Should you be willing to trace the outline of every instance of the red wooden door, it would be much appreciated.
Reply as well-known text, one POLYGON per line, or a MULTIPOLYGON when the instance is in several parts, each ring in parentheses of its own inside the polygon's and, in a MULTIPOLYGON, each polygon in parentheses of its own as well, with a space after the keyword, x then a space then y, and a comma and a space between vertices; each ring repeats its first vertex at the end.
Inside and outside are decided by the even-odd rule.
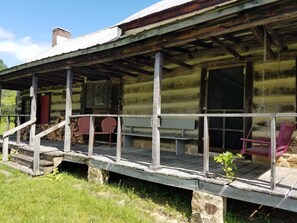
POLYGON ((40 112, 40 124, 47 124, 49 121, 50 104, 50 96, 48 95, 42 95, 40 99, 40 106, 41 104, 40 109, 41 109, 40 112))

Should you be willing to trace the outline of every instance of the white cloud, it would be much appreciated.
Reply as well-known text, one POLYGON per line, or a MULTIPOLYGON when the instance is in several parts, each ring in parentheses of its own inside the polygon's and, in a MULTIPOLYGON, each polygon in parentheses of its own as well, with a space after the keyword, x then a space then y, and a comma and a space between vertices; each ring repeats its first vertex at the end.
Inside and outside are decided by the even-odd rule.
MULTIPOLYGON (((27 61, 34 57, 35 57, 45 51, 51 47, 51 43, 37 42, 33 42, 30 36, 22 37, 23 38, 18 38, 11 32, 0 27, 0 53, 4 53, 9 54, 9 55, 14 57, 20 63, 26 62, 27 61)), ((3 59, 5 62, 5 58, 0 58, 3 59)))
POLYGON ((4 29, 0 27, 0 40, 3 39, 14 39, 15 36, 14 35, 12 32, 5 30, 4 29))

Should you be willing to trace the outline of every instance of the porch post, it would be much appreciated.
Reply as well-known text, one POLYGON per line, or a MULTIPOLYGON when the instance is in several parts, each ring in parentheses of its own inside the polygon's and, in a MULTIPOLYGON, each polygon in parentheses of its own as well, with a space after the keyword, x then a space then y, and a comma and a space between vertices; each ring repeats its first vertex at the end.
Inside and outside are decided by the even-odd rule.
POLYGON ((152 164, 151 169, 155 170, 160 169, 160 133, 159 129, 160 125, 161 103, 161 86, 162 74, 163 60, 163 56, 162 52, 157 52, 155 55, 154 77, 153 107, 152 126, 152 164))
POLYGON ((204 147, 203 158, 203 170, 204 176, 206 176, 207 178, 209 171, 209 135, 208 118, 206 114, 204 117, 204 144, 203 149, 204 147))
POLYGON ((73 71, 70 69, 68 69, 67 72, 66 95, 66 99, 65 116, 65 128, 64 147, 64 151, 66 152, 70 152, 71 144, 71 130, 70 126, 71 122, 70 121, 70 117, 68 117, 72 115, 72 96, 73 78, 73 71))
POLYGON ((271 118, 271 182, 270 180, 271 186, 271 190, 274 190, 275 186, 276 168, 275 164, 276 162, 276 117, 273 115, 271 118))
MULTIPOLYGON (((37 94, 38 78, 35 73, 34 75, 33 73, 32 80, 32 85, 30 89, 31 105, 30 121, 31 120, 36 120, 37 104, 37 94)), ((30 130, 30 136, 29 145, 33 146, 34 144, 35 135, 36 129, 36 125, 35 123, 31 125, 30 130)))

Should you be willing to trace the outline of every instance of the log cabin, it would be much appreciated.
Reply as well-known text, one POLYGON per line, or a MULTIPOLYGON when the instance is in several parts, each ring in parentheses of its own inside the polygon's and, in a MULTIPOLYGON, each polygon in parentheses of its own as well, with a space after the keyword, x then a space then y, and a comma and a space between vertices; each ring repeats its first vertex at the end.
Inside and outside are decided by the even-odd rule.
POLYGON ((0 72, 2 89, 18 90, 18 113, 23 115, 19 125, 3 133, 3 163, 25 170, 23 166, 8 160, 8 153, 11 149, 32 151, 32 163, 26 170, 33 175, 43 174, 49 161, 43 160, 46 154, 60 161, 67 161, 89 165, 90 169, 97 168, 149 181, 192 190, 196 193, 205 193, 222 198, 223 205, 226 198, 233 198, 297 212, 297 173, 292 163, 296 157, 292 145, 289 154, 275 158, 276 136, 281 120, 296 122, 296 111, 297 5, 296 1, 258 0, 163 0, 131 16, 114 26, 83 36, 71 39, 69 32, 61 28, 53 29, 53 47, 30 61, 0 72), (256 162, 258 157, 248 157, 238 163, 238 177, 231 181, 221 177, 221 167, 212 161, 211 155, 228 151, 239 153, 242 144, 240 137, 271 135, 271 156, 266 164, 256 162), (94 135, 94 124, 99 124, 104 117, 114 117, 117 121, 117 132, 114 136, 115 147, 96 146, 94 135), (71 121, 80 117, 90 117, 89 145, 71 145, 71 121), (64 127, 63 143, 42 140, 48 133, 64 127), (20 142, 18 133, 16 140, 8 140, 11 136, 27 126, 31 134, 28 142, 20 142), (38 131, 36 126, 54 122, 61 114, 65 119, 46 130, 38 131))

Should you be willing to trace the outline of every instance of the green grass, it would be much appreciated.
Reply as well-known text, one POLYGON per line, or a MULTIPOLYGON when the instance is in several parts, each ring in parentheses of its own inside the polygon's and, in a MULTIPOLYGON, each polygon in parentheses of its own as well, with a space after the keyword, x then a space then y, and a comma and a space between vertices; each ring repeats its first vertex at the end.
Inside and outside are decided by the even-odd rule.
POLYGON ((167 207, 155 202, 150 198, 146 197, 141 197, 139 193, 133 191, 133 189, 116 185, 107 185, 99 186, 69 174, 65 173, 60 173, 58 178, 52 177, 44 177, 32 178, 22 174, 5 166, 0 163, 0 205, 1 209, 0 222, 83 222, 154 222, 152 212, 159 211, 168 216, 176 215, 176 210, 171 207, 167 207))
MULTIPOLYGON (((109 222, 114 223, 121 222, 139 222, 143 223, 150 222, 165 222, 156 220, 156 214, 168 220, 177 220, 174 222, 189 222, 191 215, 191 191, 183 190, 155 184, 117 175, 111 175, 111 179, 110 184, 100 186, 89 182, 75 174, 74 175, 66 172, 59 173, 59 172, 43 177, 32 178, 8 167, 0 163, 0 207, 1 211, 0 222, 28 222, 32 223, 55 222, 109 222)), ((250 222, 261 223, 269 223, 280 222, 284 223, 295 222, 297 214, 276 209, 265 207, 259 208, 259 205, 254 205, 244 202, 229 199, 226 223, 246 223, 250 222)))

